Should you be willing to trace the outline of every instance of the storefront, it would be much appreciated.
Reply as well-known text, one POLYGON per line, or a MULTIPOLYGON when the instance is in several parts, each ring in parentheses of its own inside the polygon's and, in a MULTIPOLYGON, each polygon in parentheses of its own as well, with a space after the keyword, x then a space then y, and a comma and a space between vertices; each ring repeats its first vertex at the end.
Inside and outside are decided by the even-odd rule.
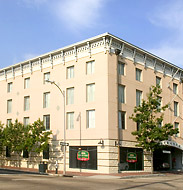
POLYGON ((144 169, 143 162, 143 150, 140 148, 133 148, 121 147, 120 150, 120 159, 119 170, 122 171, 129 171, 142 170, 144 169))
POLYGON ((97 170, 97 147, 95 146, 70 146, 69 149, 69 168, 77 168, 86 169, 97 170))

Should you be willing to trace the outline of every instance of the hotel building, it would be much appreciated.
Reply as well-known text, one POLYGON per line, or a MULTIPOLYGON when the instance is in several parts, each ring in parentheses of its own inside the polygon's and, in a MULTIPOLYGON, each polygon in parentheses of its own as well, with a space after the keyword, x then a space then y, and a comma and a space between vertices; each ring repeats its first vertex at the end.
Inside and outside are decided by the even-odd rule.
MULTIPOLYGON (((114 173, 132 171, 151 171, 151 159, 149 154, 141 149, 136 147, 136 139, 130 132, 137 130, 138 126, 128 117, 132 115, 135 106, 140 104, 141 100, 146 98, 150 86, 158 84, 162 87, 161 105, 169 104, 169 109, 166 110, 163 123, 172 123, 175 128, 179 128, 179 134, 162 143, 165 145, 165 149, 160 152, 154 154, 155 164, 168 163, 171 170, 182 170, 183 130, 182 132, 183 106, 183 87, 182 83, 183 75, 183 70, 177 66, 170 63, 152 54, 109 33, 105 33, 97 36, 59 49, 2 69, 0 71, 0 121, 5 124, 13 122, 17 119, 26 125, 33 122, 39 118, 45 122, 46 130, 50 130, 54 133, 50 142, 48 154, 40 154, 30 153, 28 159, 22 153, 21 162, 21 167, 37 169, 40 161, 46 161, 48 165, 48 170, 55 170, 55 163, 58 162, 58 171, 63 171, 65 166, 67 171, 75 172, 114 173), (132 152, 137 158, 131 162, 127 159, 132 152), (64 148, 66 148, 65 161, 64 163, 64 148), (54 81, 54 83, 47 82, 45 80, 54 81), (82 158, 81 154, 85 154, 85 158, 82 158)), ((18 159, 16 154, 12 154, 10 158, 5 152, 1 159, 1 165, 14 167, 18 166, 18 159)))

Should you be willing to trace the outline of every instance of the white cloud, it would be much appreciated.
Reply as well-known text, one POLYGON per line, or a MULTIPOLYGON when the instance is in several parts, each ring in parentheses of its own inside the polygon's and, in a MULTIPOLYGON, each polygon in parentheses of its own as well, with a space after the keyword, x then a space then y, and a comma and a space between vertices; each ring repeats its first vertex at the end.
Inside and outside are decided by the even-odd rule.
POLYGON ((163 4, 162 6, 158 7, 156 11, 155 11, 153 15, 151 15, 150 20, 153 24, 163 27, 170 28, 178 30, 178 31, 183 30, 183 1, 177 0, 173 0, 175 1, 167 1, 167 4, 163 4))
POLYGON ((25 53, 22 57, 23 61, 26 60, 31 59, 38 56, 40 54, 27 53, 25 53))
POLYGON ((88 28, 93 26, 96 25, 97 21, 97 20, 100 16, 100 10, 104 2, 104 0, 66 0, 62 1, 56 1, 58 2, 54 4, 53 9, 53 13, 63 22, 69 27, 73 29, 77 29, 80 27, 88 28))
POLYGON ((171 31, 171 36, 167 39, 162 40, 159 44, 159 46, 155 49, 150 49, 149 51, 181 67, 183 67, 182 54, 183 56, 183 5, 183 1, 179 0, 176 0, 172 1, 167 1, 166 5, 159 6, 154 12, 151 12, 151 16, 149 18, 150 22, 154 25, 164 28, 167 30, 171 31))
POLYGON ((98 20, 100 17, 102 13, 101 12, 103 6, 108 0, 51 0, 53 1, 45 0, 19 0, 22 2, 27 6, 30 7, 43 8, 43 7, 57 19, 62 23, 58 23, 60 24, 65 24, 63 25, 72 29, 72 30, 76 30, 86 28, 90 28, 96 26, 97 26, 98 20))
POLYGON ((183 54, 183 50, 182 46, 181 48, 174 47, 169 45, 163 45, 155 49, 150 49, 149 51, 158 56, 174 64, 179 66, 179 67, 183 68, 183 62, 182 58, 183 54))

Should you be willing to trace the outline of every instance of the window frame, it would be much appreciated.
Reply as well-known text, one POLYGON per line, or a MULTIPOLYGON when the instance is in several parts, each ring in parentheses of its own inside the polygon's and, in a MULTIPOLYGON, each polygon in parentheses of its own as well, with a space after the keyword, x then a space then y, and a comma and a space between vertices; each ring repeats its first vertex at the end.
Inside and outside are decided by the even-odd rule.
POLYGON ((47 115, 43 115, 43 123, 46 131, 49 131, 50 129, 50 125, 51 127, 50 123, 51 125, 50 120, 50 114, 45 114, 47 115))
POLYGON ((173 92, 174 94, 178 94, 178 84, 174 83, 173 84, 173 92))
POLYGON ((161 77, 157 76, 156 77, 156 87, 158 84, 161 88, 162 87, 162 83, 161 85, 162 80, 161 77))
POLYGON ((44 92, 43 95, 43 108, 49 108, 50 106, 50 92, 44 92))
POLYGON ((136 81, 140 81, 141 83, 142 79, 142 70, 138 68, 136 68, 135 72, 136 70, 136 81))
POLYGON ((136 89, 136 106, 138 107, 138 106, 140 106, 142 102, 142 94, 143 92, 137 89, 136 89), (138 97, 137 97, 138 92, 140 96, 140 99, 137 99, 138 97), (140 101, 139 100, 140 100, 140 101), (138 102, 139 101, 139 102, 138 102))
POLYGON ((174 102, 174 116, 178 117, 179 115, 179 108, 178 107, 179 103, 175 101, 174 102))
POLYGON ((119 103, 123 103, 123 105, 126 101, 125 100, 126 95, 125 97, 125 86, 120 84, 118 86, 118 101, 119 103), (120 89, 121 89, 121 90, 120 91, 120 89), (121 93, 123 94, 120 94, 121 93))
POLYGON ((7 82, 7 93, 8 93, 12 92, 13 84, 13 82, 9 82, 8 84, 7 82))
POLYGON ((95 83, 89 83, 91 84, 86 84, 86 102, 94 102, 95 100, 95 83))
POLYGON ((125 74, 125 63, 124 63, 120 61, 118 61, 118 75, 120 75, 124 76, 125 74))
POLYGON ((24 116, 23 121, 24 126, 28 126, 29 124, 29 119, 31 118, 27 117, 25 117, 24 116), (28 118, 28 122, 26 121, 28 118))
POLYGON ((96 126, 96 116, 95 109, 89 109, 91 110, 86 110, 86 128, 89 129, 94 129, 96 126))
POLYGON ((30 77, 28 77, 24 79, 24 89, 26 89, 30 88, 30 77))
POLYGON ((66 120, 67 118, 66 122, 67 121, 66 125, 66 129, 69 130, 75 129, 74 128, 74 122, 75 124, 74 119, 74 112, 67 112, 66 115, 66 120))
POLYGON ((7 102, 7 113, 12 113, 12 99, 8 99, 7 102))
POLYGON ((24 96, 24 111, 29 111, 30 109, 30 96, 24 96))
POLYGON ((124 111, 118 111, 118 128, 122 130, 125 130, 126 128, 126 112, 124 111))
POLYGON ((71 88, 67 88, 66 91, 67 95, 66 93, 66 103, 67 105, 71 105, 74 104, 74 87, 69 87, 71 88))
POLYGON ((67 67, 67 72, 66 77, 67 79, 71 79, 74 78, 74 65, 72 66, 67 67))
POLYGON ((49 83, 44 80, 50 80, 50 74, 51 76, 50 72, 45 72, 43 76, 43 84, 49 83), (46 76, 49 75, 48 77, 46 76))
MULTIPOLYGON (((174 122, 174 126, 175 130, 177 127, 179 130, 179 122, 174 122)), ((180 132, 176 134, 175 133, 175 137, 176 137, 180 136, 180 132)))
POLYGON ((86 75, 91 75, 95 73, 95 60, 90 61, 86 62, 86 75))

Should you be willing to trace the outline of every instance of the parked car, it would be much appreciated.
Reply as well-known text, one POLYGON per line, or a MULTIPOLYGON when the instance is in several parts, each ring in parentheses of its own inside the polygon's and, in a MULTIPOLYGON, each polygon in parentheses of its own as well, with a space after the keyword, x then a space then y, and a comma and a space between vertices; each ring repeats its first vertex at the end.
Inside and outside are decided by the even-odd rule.
POLYGON ((166 162, 164 162, 158 166, 157 169, 158 170, 166 170, 170 169, 170 164, 166 162))

